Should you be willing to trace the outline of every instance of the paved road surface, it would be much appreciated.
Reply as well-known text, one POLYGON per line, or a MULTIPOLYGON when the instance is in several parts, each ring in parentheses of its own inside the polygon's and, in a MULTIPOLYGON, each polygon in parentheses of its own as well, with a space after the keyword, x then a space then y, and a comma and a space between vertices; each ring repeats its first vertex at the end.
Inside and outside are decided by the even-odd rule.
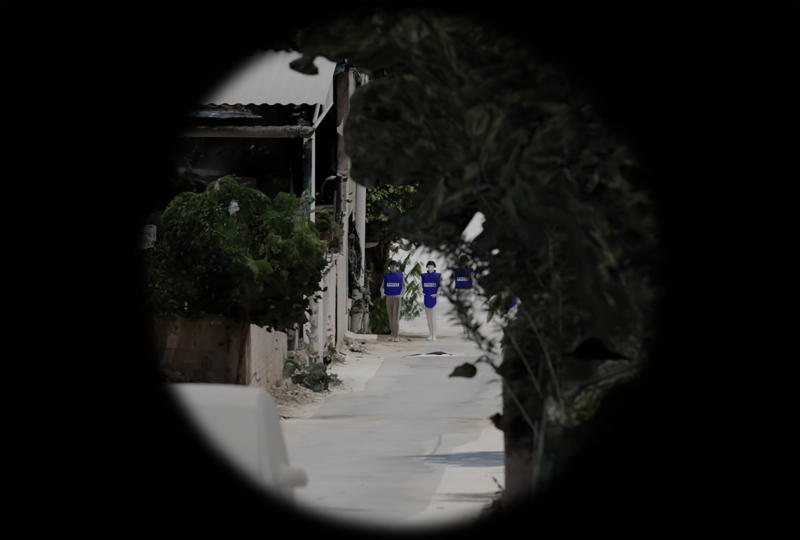
POLYGON ((343 395, 333 395, 309 418, 282 423, 292 465, 305 470, 309 479, 308 485, 295 491, 298 506, 355 525, 390 527, 432 522, 436 509, 444 509, 447 504, 489 502, 496 489, 486 489, 487 479, 478 484, 471 480, 467 469, 479 472, 493 471, 502 483, 503 452, 498 439, 502 435, 487 419, 500 410, 500 382, 488 366, 480 365, 476 376, 471 379, 447 377, 458 364, 477 359, 480 352, 472 342, 454 337, 445 337, 436 342, 416 343, 401 355, 443 351, 460 356, 394 356, 385 358, 362 392, 343 395), (447 494, 456 485, 458 493, 447 494), (469 489, 469 483, 481 489, 469 489))

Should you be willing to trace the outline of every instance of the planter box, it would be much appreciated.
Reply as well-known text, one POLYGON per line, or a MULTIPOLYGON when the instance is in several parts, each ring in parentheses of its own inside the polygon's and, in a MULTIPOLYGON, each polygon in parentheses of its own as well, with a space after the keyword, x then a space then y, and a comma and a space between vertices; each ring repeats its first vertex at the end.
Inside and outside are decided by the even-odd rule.
POLYGON ((350 316, 351 323, 350 328, 350 332, 357 333, 361 329, 363 323, 363 328, 365 332, 369 332, 369 313, 357 313, 350 316))
POLYGON ((226 384, 236 384, 239 366, 239 359, 241 350, 242 328, 217 316, 208 316, 201 320, 194 321, 172 316, 158 316, 152 322, 154 343, 159 360, 159 368, 165 368, 190 378, 195 382, 226 384))

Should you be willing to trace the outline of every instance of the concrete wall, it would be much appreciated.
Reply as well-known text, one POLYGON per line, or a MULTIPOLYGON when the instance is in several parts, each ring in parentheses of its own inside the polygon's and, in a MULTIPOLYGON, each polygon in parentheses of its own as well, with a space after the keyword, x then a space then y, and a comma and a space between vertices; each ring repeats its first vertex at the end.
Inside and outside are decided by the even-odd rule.
POLYGON ((246 348, 245 371, 246 375, 245 382, 248 386, 267 388, 275 385, 282 377, 283 364, 287 354, 287 335, 282 332, 268 332, 264 328, 254 325, 250 325, 250 330, 246 348))
POLYGON ((159 359, 159 367, 168 369, 190 378, 195 382, 226 384, 236 384, 242 333, 240 327, 223 321, 218 317, 210 316, 198 321, 187 321, 174 316, 161 316, 154 319, 152 323, 154 346, 159 359))
POLYGON ((340 256, 336 255, 334 260, 335 264, 333 266, 323 278, 324 288, 329 289, 322 294, 323 298, 322 306, 323 312, 323 327, 319 329, 320 334, 322 338, 323 352, 327 349, 330 344, 336 344, 336 318, 337 314, 336 309, 336 303, 338 290, 337 283, 337 267, 343 262, 340 256))
POLYGON ((347 313, 348 287, 348 259, 346 255, 342 255, 337 262, 336 315, 338 322, 336 332, 336 341, 337 347, 344 345, 345 336, 345 332, 349 330, 349 317, 347 313))
MULTIPOLYGON (((188 321, 172 316, 162 316, 155 319, 152 326, 155 347, 159 358, 159 366, 181 374, 197 382, 228 384, 236 384, 238 373, 242 334, 240 327, 226 322, 215 316, 209 316, 199 321, 188 321)), ((266 388, 270 385, 275 385, 282 376, 283 362, 287 352, 287 335, 282 332, 269 332, 255 325, 250 326, 245 352, 245 363, 243 369, 243 380, 246 385, 266 388)))

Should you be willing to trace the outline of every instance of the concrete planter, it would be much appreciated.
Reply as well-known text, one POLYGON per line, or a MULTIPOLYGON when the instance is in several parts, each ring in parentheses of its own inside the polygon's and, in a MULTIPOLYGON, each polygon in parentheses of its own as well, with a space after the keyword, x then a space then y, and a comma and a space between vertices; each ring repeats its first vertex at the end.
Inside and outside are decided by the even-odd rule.
POLYGON ((369 332, 369 313, 356 313, 351 315, 351 322, 350 331, 356 333, 363 328, 364 332, 369 332))
POLYGON ((223 384, 236 384, 243 336, 241 327, 216 316, 208 316, 201 320, 193 321, 174 316, 158 316, 153 319, 152 324, 154 343, 159 360, 159 368, 165 368, 189 378, 196 382, 223 384))

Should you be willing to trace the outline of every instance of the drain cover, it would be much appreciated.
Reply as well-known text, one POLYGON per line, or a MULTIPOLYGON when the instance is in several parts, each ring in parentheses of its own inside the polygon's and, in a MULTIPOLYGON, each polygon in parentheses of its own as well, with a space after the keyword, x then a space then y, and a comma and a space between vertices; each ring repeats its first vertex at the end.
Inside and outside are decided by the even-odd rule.
POLYGON ((453 354, 444 352, 432 352, 428 353, 408 355, 408 357, 414 357, 433 356, 454 356, 453 354))

